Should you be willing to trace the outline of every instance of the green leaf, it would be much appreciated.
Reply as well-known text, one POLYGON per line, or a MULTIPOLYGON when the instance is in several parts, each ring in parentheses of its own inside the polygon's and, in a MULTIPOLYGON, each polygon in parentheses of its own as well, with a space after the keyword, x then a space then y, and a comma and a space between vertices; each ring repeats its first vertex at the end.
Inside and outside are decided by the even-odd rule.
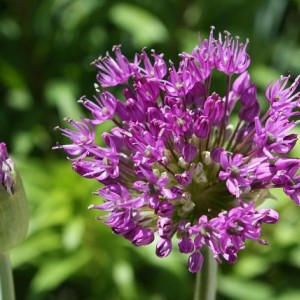
POLYGON ((55 288, 60 285, 70 277, 72 276, 82 268, 86 265, 90 258, 90 252, 86 250, 84 251, 78 252, 72 256, 67 257, 58 259, 54 259, 43 264, 43 265, 35 277, 32 283, 32 290, 35 292, 44 292, 55 288))
POLYGON ((51 230, 47 230, 31 236, 28 238, 20 245, 11 251, 11 256, 12 264, 14 268, 26 263, 35 263, 38 258, 42 258, 44 254, 48 252, 52 252, 55 250, 61 249, 61 241, 59 233, 55 233, 55 232, 51 230))
POLYGON ((83 236, 85 228, 85 226, 84 219, 80 217, 77 217, 69 223, 66 226, 63 233, 63 242, 67 250, 73 250, 77 248, 81 243, 83 236))
POLYGON ((61 118, 68 116, 72 116, 72 118, 77 119, 83 115, 79 105, 76 99, 79 97, 76 97, 77 91, 76 87, 72 83, 65 81, 62 80, 58 81, 53 81, 49 82, 46 88, 46 98, 48 102, 57 106, 61 118))
POLYGON ((268 84, 272 81, 278 80, 279 79, 281 74, 276 70, 272 68, 265 65, 256 64, 251 66, 250 72, 251 76, 251 80, 257 83, 258 87, 264 90, 267 88, 268 84))
MULTIPOLYGON (((171 255, 162 259, 159 257, 155 255, 155 248, 156 242, 153 242, 153 243, 144 247, 136 248, 134 248, 135 252, 152 265, 154 265, 167 271, 174 274, 180 278, 181 278, 186 275, 187 262, 188 256, 183 255, 183 254, 176 251, 173 251, 171 255)), ((158 241, 158 238, 155 240, 158 241)))
POLYGON ((113 273, 113 277, 116 285, 121 293, 124 300, 130 300, 137 299, 137 293, 136 295, 137 288, 135 285, 135 281, 134 274, 132 269, 132 265, 125 261, 117 261, 114 265, 113 273))
POLYGON ((269 300, 274 299, 271 288, 265 284, 253 281, 244 281, 239 278, 233 277, 234 276, 228 277, 221 276, 219 283, 219 290, 230 299, 235 300, 233 299, 240 300, 240 299, 247 300, 269 300))
POLYGON ((250 278, 258 275, 263 273, 267 271, 269 263, 270 262, 264 259, 266 258, 259 256, 255 256, 250 254, 250 255, 244 257, 235 265, 235 269, 238 275, 242 276, 246 278, 250 278))
POLYGON ((133 35, 133 37, 138 47, 143 47, 150 44, 165 41, 168 35, 167 29, 161 21, 157 17, 153 15, 149 12, 137 6, 129 4, 123 3, 118 3, 111 8, 109 12, 109 16, 114 23, 121 28, 123 28, 133 35))
POLYGON ((286 293, 285 293, 277 298, 277 300, 299 300, 300 298, 300 290, 292 290, 294 291, 289 291, 286 293))

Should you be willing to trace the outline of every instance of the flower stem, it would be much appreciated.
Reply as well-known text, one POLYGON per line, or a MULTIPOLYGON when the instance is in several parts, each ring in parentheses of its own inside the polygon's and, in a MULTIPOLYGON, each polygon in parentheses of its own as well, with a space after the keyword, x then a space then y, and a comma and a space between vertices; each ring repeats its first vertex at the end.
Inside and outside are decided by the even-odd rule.
POLYGON ((14 300, 15 298, 14 292, 13 277, 8 253, 3 252, 5 253, 0 253, 0 300, 14 300))
POLYGON ((217 276, 217 263, 212 254, 206 246, 203 252, 204 258, 203 265, 201 271, 197 273, 196 278, 194 298, 194 300, 215 300, 216 298, 217 276))

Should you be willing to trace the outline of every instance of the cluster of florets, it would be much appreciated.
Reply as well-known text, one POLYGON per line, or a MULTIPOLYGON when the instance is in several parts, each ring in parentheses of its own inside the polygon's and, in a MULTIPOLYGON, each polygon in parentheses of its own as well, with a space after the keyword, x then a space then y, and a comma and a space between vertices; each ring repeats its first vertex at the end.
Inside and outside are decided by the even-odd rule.
POLYGON ((227 32, 215 39, 212 28, 209 38, 201 41, 191 54, 181 53, 178 68, 171 61, 169 67, 161 55, 152 50, 150 56, 144 48, 141 53, 136 55, 132 63, 123 55, 119 45, 113 48, 115 59, 109 55, 92 62, 98 69, 95 100, 91 101, 84 96, 79 100, 91 114, 91 118, 84 118, 78 122, 68 118, 71 129, 60 129, 73 143, 66 145, 59 145, 71 158, 74 170, 84 177, 96 180, 103 184, 98 193, 106 202, 89 208, 107 211, 107 215, 103 217, 114 233, 121 235, 137 246, 150 244, 157 233, 156 255, 163 258, 172 251, 172 238, 177 235, 179 252, 189 254, 189 270, 196 273, 200 270, 203 262, 202 247, 208 247, 218 262, 224 260, 234 264, 237 258, 237 252, 245 247, 246 238, 264 244, 268 243, 260 238, 262 223, 276 223, 279 215, 272 209, 255 209, 255 203, 267 197, 269 188, 282 188, 296 204, 300 204, 300 190, 299 159, 287 157, 297 140, 297 136, 289 132, 297 123, 290 118, 298 114, 299 94, 296 90, 299 83, 299 77, 289 86, 289 75, 268 86, 265 95, 270 107, 261 117, 256 88, 247 71, 250 61, 246 49, 248 42, 240 43, 239 38, 233 38, 227 32), (95 127, 108 119, 116 125, 110 132, 101 134, 107 147, 100 147, 96 142, 97 135, 95 127), (211 91, 212 71, 224 73, 226 84, 223 94, 211 91), (114 86, 122 87, 123 96, 118 100, 108 89, 114 86), (238 110, 238 121, 232 125, 230 117, 234 109, 238 110))
POLYGON ((14 168, 13 161, 9 158, 6 146, 6 144, 1 142, 0 145, 0 185, 5 188, 5 189, 8 193, 12 195, 14 190, 14 182, 12 174, 12 172, 14 168))

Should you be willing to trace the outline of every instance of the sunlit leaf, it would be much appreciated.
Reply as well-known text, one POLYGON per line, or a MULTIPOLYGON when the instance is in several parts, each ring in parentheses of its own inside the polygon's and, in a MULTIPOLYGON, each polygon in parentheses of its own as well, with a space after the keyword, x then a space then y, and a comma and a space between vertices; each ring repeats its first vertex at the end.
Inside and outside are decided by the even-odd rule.
POLYGON ((238 274, 244 277, 249 278, 262 274, 267 271, 268 267, 268 262, 264 257, 254 256, 249 255, 244 257, 242 257, 244 258, 238 262, 240 263, 236 264, 235 269, 237 273, 238 274))
POLYGON ((44 263, 42 267, 35 277, 32 283, 32 289, 36 292, 40 292, 49 290, 55 288, 83 267, 87 263, 90 258, 90 254, 88 250, 82 251, 76 253, 71 256, 68 256, 64 258, 62 257, 59 259, 51 259, 44 263))
POLYGON ((54 81, 48 83, 46 90, 46 97, 49 103, 56 105, 58 109, 61 119, 65 118, 64 117, 72 115, 73 118, 78 118, 83 115, 77 102, 78 95, 76 98, 76 89, 73 84, 68 82, 58 81, 54 81))
POLYGON ((117 261, 115 264, 113 272, 113 277, 115 281, 116 285, 119 289, 120 293, 121 293, 124 300, 130 300, 137 299, 136 291, 135 280, 133 272, 132 267, 128 262, 124 261, 117 261))
POLYGON ((81 244, 85 226, 83 218, 78 217, 74 219, 69 223, 68 223, 64 230, 63 237, 63 242, 67 250, 73 250, 77 248, 81 244))
POLYGON ((277 298, 275 299, 280 300, 299 300, 300 298, 300 290, 291 290, 287 292, 282 295, 281 295, 277 298))
POLYGON ((274 299, 273 297, 271 288, 267 285, 263 283, 252 281, 247 280, 246 282, 238 278, 232 277, 223 277, 223 275, 220 279, 219 290, 230 299, 235 300, 241 300, 239 299, 248 300, 270 300, 274 299))
POLYGON ((151 45, 152 43, 161 42, 167 39, 168 34, 166 29, 164 25, 158 18, 142 8, 131 4, 119 3, 114 5, 109 12, 109 16, 115 24, 128 31, 133 37, 138 47, 142 47, 146 45, 151 45))
POLYGON ((51 252, 55 250, 59 250, 61 247, 61 242, 60 237, 58 233, 50 230, 42 232, 32 236, 26 240, 20 245, 14 249, 11 253, 12 264, 14 268, 26 263, 35 262, 37 258, 40 258, 47 253, 51 252))

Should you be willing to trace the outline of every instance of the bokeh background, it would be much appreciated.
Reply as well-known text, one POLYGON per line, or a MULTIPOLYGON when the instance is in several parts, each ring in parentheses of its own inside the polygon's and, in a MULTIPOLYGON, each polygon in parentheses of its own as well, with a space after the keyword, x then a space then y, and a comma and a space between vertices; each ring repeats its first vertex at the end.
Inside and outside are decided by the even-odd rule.
MULTIPOLYGON (((81 177, 73 172, 62 151, 51 151, 57 140, 63 143, 63 137, 52 129, 57 125, 64 126, 62 117, 69 116, 76 118, 85 114, 76 102, 80 96, 93 94, 96 70, 89 63, 116 44, 122 44, 123 51, 130 59, 145 46, 164 53, 166 58, 176 62, 180 51, 189 51, 196 45, 198 31, 206 38, 212 24, 219 31, 227 30, 243 39, 250 38, 249 52, 252 59, 250 74, 259 87, 261 104, 264 108, 263 92, 269 81, 289 72, 295 77, 300 71, 300 0, 228 0, 224 1, 208 0, 138 0, 132 1, 92 0, 7 0, 0 3, 0 106, 0 140, 7 142, 22 175, 30 206, 31 215, 29 236, 24 243, 12 251, 11 256, 14 271, 17 300, 95 300, 141 300, 192 299, 194 276, 188 273, 186 265, 187 257, 174 251, 167 259, 156 258, 153 246, 135 248, 122 238, 112 234, 109 229, 96 220, 96 213, 86 210, 89 204, 99 202, 91 193, 97 189, 97 184, 81 177)), ((272 243, 267 247, 249 242, 246 250, 242 251, 237 265, 221 265, 219 270, 218 299, 235 300, 300 300, 300 209, 282 194, 275 191, 278 201, 270 200, 267 204, 280 211, 281 220, 278 224, 264 227, 264 237, 272 243)), ((300 157, 300 145, 292 154, 300 157)))

